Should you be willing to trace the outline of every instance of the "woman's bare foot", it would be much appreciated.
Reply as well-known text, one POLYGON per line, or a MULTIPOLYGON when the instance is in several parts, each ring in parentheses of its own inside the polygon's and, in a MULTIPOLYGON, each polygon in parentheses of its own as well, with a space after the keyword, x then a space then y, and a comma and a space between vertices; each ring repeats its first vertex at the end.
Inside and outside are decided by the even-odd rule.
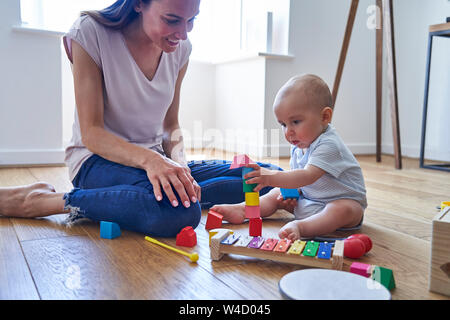
POLYGON ((64 204, 64 200, 62 200, 62 194, 56 193, 54 187, 44 182, 38 182, 29 185, 13 187, 8 187, 0 188, 0 215, 12 217, 32 217, 45 216, 56 213, 60 210, 61 214, 63 212, 64 204))
POLYGON ((245 203, 240 203, 238 204, 232 204, 216 205, 211 208, 211 210, 212 210, 223 215, 223 219, 233 224, 240 224, 244 222, 245 218, 245 203))

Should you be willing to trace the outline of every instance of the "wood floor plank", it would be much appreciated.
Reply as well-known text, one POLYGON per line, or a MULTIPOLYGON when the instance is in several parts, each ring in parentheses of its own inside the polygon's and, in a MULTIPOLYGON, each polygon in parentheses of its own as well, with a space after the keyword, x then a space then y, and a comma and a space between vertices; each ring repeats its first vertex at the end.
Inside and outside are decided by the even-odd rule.
MULTIPOLYGON (((37 293, 44 299, 282 299, 278 289, 278 280, 287 273, 303 267, 236 255, 225 255, 220 261, 211 261, 210 257, 208 232, 204 229, 207 210, 203 210, 201 223, 196 229, 198 245, 193 248, 179 247, 188 252, 198 251, 200 258, 197 264, 192 264, 183 256, 145 241, 143 235, 122 230, 122 237, 112 240, 100 239, 98 223, 87 221, 76 224, 75 229, 67 230, 58 228, 63 215, 33 220, 21 219, 3 220, 8 222, 8 233, 0 231, 0 259, 9 253, 2 245, 5 239, 14 240, 24 253, 22 258, 31 272, 30 277, 37 293), (75 287, 77 269, 80 276, 79 287, 75 287)), ((382 163, 377 163, 374 156, 358 156, 366 181, 369 202, 363 226, 357 233, 368 233, 374 244, 372 251, 357 261, 383 266, 393 269, 397 287, 392 293, 393 299, 450 299, 428 291, 428 275, 430 255, 431 221, 436 212, 435 207, 449 195, 447 191, 450 186, 450 174, 418 168, 418 159, 404 159, 402 170, 395 170, 393 157, 382 155, 382 163)), ((67 178, 67 167, 49 168, 0 168, 0 186, 11 186, 41 181, 46 181, 54 185, 57 191, 66 192, 72 187, 67 178)), ((267 237, 277 237, 278 229, 294 216, 281 211, 274 216, 263 220, 263 234, 267 237)), ((24 276, 9 268, 6 272, 8 280, 0 275, 0 297, 4 280, 14 284, 13 279, 24 276)), ((240 225, 222 224, 238 233, 248 234, 248 221, 240 225)), ((27 297, 27 289, 19 284, 15 289, 17 297, 27 297)), ((232 159, 233 154, 220 152, 208 157, 232 159)), ((289 159, 280 159, 278 163, 284 169, 289 169, 289 159)), ((175 246, 176 238, 159 238, 165 243, 175 246)), ((353 260, 345 258, 346 271, 353 260)), ((340 232, 336 236, 344 237, 350 234, 340 232)), ((271 159, 260 159, 267 162, 271 159)))
POLYGON ((144 235, 132 232, 124 231, 120 238, 109 240, 100 238, 98 228, 91 227, 86 229, 91 239, 109 258, 117 267, 117 273, 127 274, 127 282, 114 289, 119 292, 127 287, 133 288, 132 296, 127 297, 133 299, 240 299, 244 297, 219 280, 212 274, 196 263, 192 263, 185 257, 144 240, 144 235))
POLYGON ((39 297, 26 261, 22 252, 22 249, 19 242, 16 237, 14 229, 8 218, 0 217, 0 300, 10 300, 21 299, 32 300, 39 299, 39 297))
POLYGON ((133 296, 133 287, 123 285, 129 283, 126 273, 119 272, 119 267, 110 261, 107 255, 87 236, 73 236, 57 238, 23 241, 22 246, 37 288, 42 299, 126 299, 133 296))

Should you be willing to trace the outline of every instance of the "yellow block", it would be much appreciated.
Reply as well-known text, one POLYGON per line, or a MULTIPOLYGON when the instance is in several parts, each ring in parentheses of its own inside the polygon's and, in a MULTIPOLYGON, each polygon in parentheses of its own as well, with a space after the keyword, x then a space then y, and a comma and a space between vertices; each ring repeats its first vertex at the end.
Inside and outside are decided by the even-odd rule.
POLYGON ((441 212, 445 207, 450 206, 450 201, 442 201, 441 204, 441 212))
POLYGON ((296 240, 291 246, 289 249, 287 253, 290 254, 295 254, 300 255, 304 248, 306 244, 306 241, 296 240))
POLYGON ((245 195, 245 202, 247 206, 259 206, 259 192, 246 192, 245 195))

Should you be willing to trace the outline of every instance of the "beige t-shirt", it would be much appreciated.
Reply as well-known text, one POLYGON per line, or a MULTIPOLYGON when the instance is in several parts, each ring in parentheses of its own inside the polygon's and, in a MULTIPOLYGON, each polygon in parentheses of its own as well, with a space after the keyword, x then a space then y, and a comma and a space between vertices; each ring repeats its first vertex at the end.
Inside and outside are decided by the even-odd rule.
MULTIPOLYGON (((72 63, 72 39, 80 44, 102 71, 103 75, 104 119, 104 128, 110 132, 129 142, 146 148, 150 148, 162 153, 163 120, 174 96, 176 82, 180 70, 188 61, 192 48, 189 40, 181 41, 177 49, 169 54, 163 51, 158 68, 152 80, 148 80, 136 63, 129 51, 124 38, 121 32, 101 25, 89 16, 81 16, 73 25, 67 34, 63 38, 68 58, 72 63)), ((73 180, 83 163, 93 154, 82 143, 78 116, 76 111, 75 116, 72 139, 65 152, 65 161, 69 168, 69 177, 73 180)))

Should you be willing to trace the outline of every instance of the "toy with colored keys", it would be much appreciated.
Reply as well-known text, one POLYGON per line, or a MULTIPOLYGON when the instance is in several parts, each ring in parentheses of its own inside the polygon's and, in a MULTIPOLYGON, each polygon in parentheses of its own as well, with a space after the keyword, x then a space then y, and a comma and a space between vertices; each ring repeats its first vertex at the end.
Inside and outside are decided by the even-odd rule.
POLYGON ((210 240, 211 260, 220 260, 224 254, 232 254, 241 255, 282 262, 314 267, 341 270, 343 266, 344 242, 340 240, 336 240, 334 244, 325 242, 305 241, 298 240, 292 243, 289 239, 277 239, 258 237, 251 238, 247 236, 242 236, 242 239, 237 235, 228 229, 214 229, 215 233, 210 240))

